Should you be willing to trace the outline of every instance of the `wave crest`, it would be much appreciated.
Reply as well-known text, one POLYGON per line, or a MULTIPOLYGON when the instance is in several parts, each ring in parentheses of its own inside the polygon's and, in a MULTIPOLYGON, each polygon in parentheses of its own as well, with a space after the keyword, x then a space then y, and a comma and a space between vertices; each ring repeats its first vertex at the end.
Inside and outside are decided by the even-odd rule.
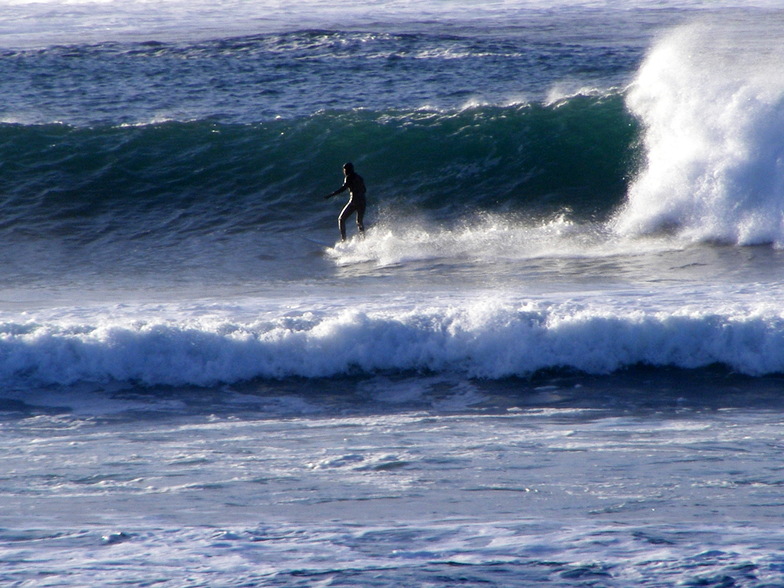
POLYGON ((626 235, 643 234, 664 231, 673 232, 690 241, 714 241, 745 245, 765 243, 784 244, 784 79, 780 65, 784 58, 779 32, 763 31, 760 24, 752 30, 714 22, 704 22, 676 29, 663 38, 648 55, 628 96, 628 106, 644 125, 645 166, 630 188, 628 202, 615 219, 616 229, 626 235), (748 43, 751 35, 757 35, 758 43, 748 43))
POLYGON ((0 227, 0 237, 24 234, 58 234, 91 240, 98 233, 120 240, 142 237, 150 227, 162 227, 177 239, 194 233, 264 231, 319 230, 329 217, 320 196, 333 190, 343 180, 339 169, 344 161, 354 161, 368 183, 371 205, 397 209, 405 216, 411 209, 453 219, 488 211, 549 215, 566 208, 586 217, 610 212, 624 195, 628 152, 634 131, 619 94, 576 96, 549 105, 479 106, 453 111, 327 111, 301 118, 246 125, 231 125, 211 121, 167 122, 136 126, 77 128, 66 125, 0 125, 0 161, 4 162, 2 204, 12 217, 0 227))
POLYGON ((536 302, 512 303, 489 299, 459 304, 408 309, 389 307, 372 310, 323 309, 241 323, 214 318, 173 321, 67 325, 55 322, 37 324, 5 323, 0 330, 0 377, 6 386, 37 384, 71 385, 81 382, 129 382, 150 385, 212 385, 258 378, 315 378, 394 371, 442 372, 491 379, 530 375, 546 369, 566 369, 601 375, 639 364, 696 369, 720 363, 744 374, 759 375, 784 372, 784 316, 777 312, 728 310, 722 311, 681 310, 675 313, 595 307, 570 302, 551 304, 536 302))

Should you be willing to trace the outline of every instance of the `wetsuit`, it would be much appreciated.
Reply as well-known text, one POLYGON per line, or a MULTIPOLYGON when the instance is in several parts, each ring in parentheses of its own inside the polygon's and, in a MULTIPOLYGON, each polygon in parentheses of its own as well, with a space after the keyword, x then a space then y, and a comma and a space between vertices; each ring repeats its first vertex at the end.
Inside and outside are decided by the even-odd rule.
POLYGON ((346 239, 346 233, 345 222, 348 217, 355 212, 357 213, 356 223, 360 234, 364 236, 364 227, 363 222, 366 205, 366 189, 364 181, 361 176, 352 170, 345 177, 344 184, 337 190, 328 196, 328 198, 348 189, 351 198, 341 212, 338 218, 338 223, 342 241, 346 239))

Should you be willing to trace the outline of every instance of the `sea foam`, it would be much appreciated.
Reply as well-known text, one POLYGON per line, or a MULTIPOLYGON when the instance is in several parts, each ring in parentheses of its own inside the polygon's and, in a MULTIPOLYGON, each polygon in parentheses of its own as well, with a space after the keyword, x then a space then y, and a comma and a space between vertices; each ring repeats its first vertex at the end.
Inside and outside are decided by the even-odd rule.
POLYGON ((689 241, 712 241, 746 245, 765 243, 784 244, 784 76, 780 66, 784 58, 780 29, 774 24, 722 24, 702 22, 676 29, 660 40, 646 58, 628 95, 628 106, 644 125, 645 162, 628 195, 628 202, 615 219, 615 228, 625 236, 665 231, 675 233, 689 241))
POLYGON ((560 302, 503 300, 486 295, 428 305, 398 304, 394 306, 364 305, 365 309, 323 307, 304 312, 278 311, 253 320, 239 320, 228 315, 185 316, 179 311, 158 319, 88 317, 78 322, 55 319, 33 323, 7 322, 0 325, 0 379, 6 386, 71 385, 81 382, 125 382, 149 385, 189 385, 206 386, 258 378, 320 377, 387 372, 424 371, 493 379, 529 375, 544 369, 570 369, 592 374, 604 374, 639 364, 696 369, 720 363, 744 374, 757 375, 784 372, 784 314, 771 308, 740 307, 726 308, 718 304, 672 310, 565 300, 560 302))
POLYGON ((482 213, 452 225, 433 227, 422 220, 384 216, 368 233, 368 238, 363 240, 355 238, 327 249, 325 254, 338 266, 352 267, 356 264, 368 263, 380 268, 415 262, 450 262, 469 260, 478 264, 491 264, 508 261, 525 261, 537 259, 568 259, 609 258, 616 255, 641 254, 670 250, 674 245, 664 240, 628 240, 609 233, 598 223, 581 224, 566 213, 557 214, 538 223, 515 214, 500 214, 482 213))

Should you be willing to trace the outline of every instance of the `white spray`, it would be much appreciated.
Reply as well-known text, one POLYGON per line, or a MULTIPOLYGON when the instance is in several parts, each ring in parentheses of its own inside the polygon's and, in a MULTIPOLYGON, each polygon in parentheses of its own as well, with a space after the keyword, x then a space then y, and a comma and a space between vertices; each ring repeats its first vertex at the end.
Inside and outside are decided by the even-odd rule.
POLYGON ((646 162, 629 192, 628 202, 615 218, 614 227, 621 235, 630 236, 669 231, 689 241, 715 241, 742 245, 768 243, 784 246, 784 69, 784 48, 780 22, 760 24, 738 21, 721 23, 702 23, 678 28, 659 41, 644 62, 628 96, 628 107, 643 122, 646 162))

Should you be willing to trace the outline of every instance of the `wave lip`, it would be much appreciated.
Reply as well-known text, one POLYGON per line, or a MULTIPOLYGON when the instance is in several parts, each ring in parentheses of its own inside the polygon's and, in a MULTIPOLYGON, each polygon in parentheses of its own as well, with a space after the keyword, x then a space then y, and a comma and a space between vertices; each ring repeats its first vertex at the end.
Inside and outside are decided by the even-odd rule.
POLYGON ((615 220, 615 229, 626 235, 672 232, 691 242, 719 242, 744 245, 767 243, 784 245, 784 78, 780 66, 784 56, 779 31, 759 30, 772 24, 738 25, 707 21, 675 29, 657 43, 643 64, 628 96, 628 106, 644 125, 644 145, 647 161, 629 190, 628 201, 615 220))
POLYGON ((557 304, 480 301, 453 306, 404 309, 318 311, 248 323, 215 318, 151 323, 141 321, 95 325, 5 323, 0 335, 0 379, 7 385, 71 385, 81 382, 126 382, 147 385, 184 385, 209 386, 258 378, 321 377, 405 371, 440 372, 492 379, 529 376, 544 369, 569 369, 591 374, 605 374, 640 364, 662 367, 699 368, 719 363, 741 373, 754 376, 784 372, 784 315, 769 311, 627 311, 578 305, 572 302, 557 304))

